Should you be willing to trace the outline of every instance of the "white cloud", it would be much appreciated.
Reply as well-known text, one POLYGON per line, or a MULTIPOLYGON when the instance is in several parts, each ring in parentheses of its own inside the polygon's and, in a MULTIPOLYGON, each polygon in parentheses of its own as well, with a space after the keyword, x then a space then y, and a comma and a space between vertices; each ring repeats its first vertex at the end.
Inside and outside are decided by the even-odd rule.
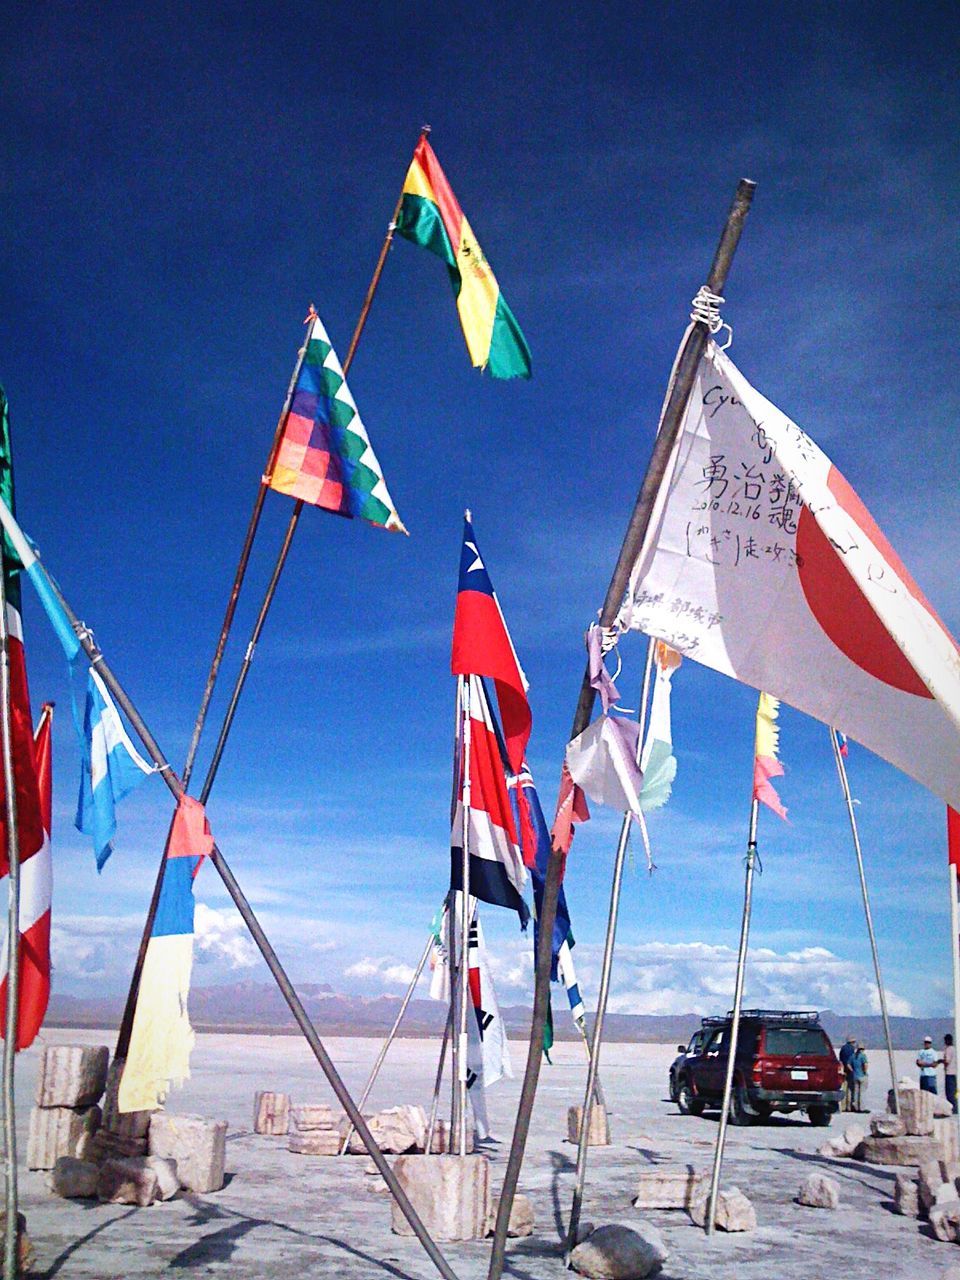
POLYGON ((213 965, 232 971, 253 967, 259 959, 257 948, 248 934, 246 926, 238 914, 232 914, 211 908, 204 903, 198 901, 195 912, 195 958, 198 964, 213 965))
POLYGON ((415 971, 414 967, 395 960, 391 957, 383 957, 375 959, 368 957, 363 957, 343 971, 344 977, 368 981, 375 980, 381 985, 408 985, 413 978, 415 971))

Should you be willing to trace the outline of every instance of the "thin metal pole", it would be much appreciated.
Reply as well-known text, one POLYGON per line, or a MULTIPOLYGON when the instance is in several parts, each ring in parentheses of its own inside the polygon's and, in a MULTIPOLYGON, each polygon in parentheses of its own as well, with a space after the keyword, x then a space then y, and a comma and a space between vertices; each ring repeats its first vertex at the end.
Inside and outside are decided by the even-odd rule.
POLYGON ((296 386, 315 326, 316 317, 313 313, 288 386, 284 403, 271 445, 266 466, 258 486, 257 494, 248 524, 227 606, 195 722, 182 777, 184 789, 188 788, 208 709, 231 628, 253 545, 258 528, 275 460, 288 419, 296 386))
POLYGON ((715 1150, 705 1225, 707 1235, 712 1236, 715 1230, 717 1200, 722 1161, 731 1100, 737 1050, 752 902, 752 894, 756 855, 756 841, 759 801, 754 797, 751 807, 746 863, 744 901, 734 997, 722 1107, 715 1150))
MULTIPOLYGON (((575 1024, 581 1036, 589 1066, 592 1056, 592 1050, 589 1035, 584 1018, 576 1018, 575 1024)), ((599 1072, 597 1070, 594 1086, 593 1095, 597 1104, 606 1110, 606 1105, 599 1072)))
POLYGON ((6 1178, 5 1195, 6 1211, 3 1272, 4 1280, 13 1280, 18 1274, 18 1197, 15 1098, 15 1062, 19 1025, 20 926, 20 853, 11 702, 10 638, 4 570, 0 563, 0 749, 2 755, 8 864, 9 868, 8 901, 7 989, 3 1060, 3 1099, 6 1178))
MULTIPOLYGON (((407 990, 402 1000, 393 1025, 380 1050, 357 1105, 361 1112, 374 1086, 388 1051, 396 1035, 421 975, 433 945, 433 936, 431 933, 407 990)), ((341 1157, 346 1153, 354 1130, 351 1123, 348 1128, 339 1153, 341 1157)))
MULTIPOLYGON (((606 1009, 608 999, 624 867, 632 821, 632 813, 626 812, 623 817, 615 858, 600 983, 581 1115, 575 1185, 565 1251, 567 1259, 576 1245, 584 1194, 590 1130, 606 1009)), ((638 714, 637 762, 641 756, 646 725, 650 684, 656 642, 652 639, 648 642, 638 714)))
MULTIPOLYGON (((535 995, 527 1062, 495 1225, 488 1280, 500 1280, 504 1266, 508 1225, 523 1159, 541 1065, 543 1037, 549 1003, 553 929, 565 855, 552 848, 548 861, 543 897, 536 962, 535 995)), ((666 403, 651 459, 627 529, 600 616, 600 625, 610 627, 618 614, 631 571, 646 535, 655 500, 666 473, 709 333, 706 323, 694 323, 679 357, 672 389, 666 403)), ((708 289, 718 294, 722 292, 756 185, 745 179, 740 181, 706 281, 708 289)), ((571 737, 576 737, 589 723, 595 696, 589 678, 589 663, 583 680, 571 737)))
MULTIPOLYGON (((445 1280, 457 1280, 455 1274, 440 1253, 380 1149, 324 1047, 319 1035, 265 933, 218 846, 214 844, 210 858, 246 925, 307 1042, 336 1096, 359 1135, 398 1206, 433 1263, 445 1280)), ((55 581, 49 576, 38 557, 38 562, 69 620, 90 662, 96 669, 140 738, 173 796, 178 799, 183 793, 182 785, 141 716, 100 651, 89 629, 79 620, 66 601, 55 581)))
MULTIPOLYGON (((435 1129, 447 1047, 452 1032, 452 1006, 448 1010, 438 1058, 438 1063, 426 1141, 426 1154, 432 1154, 433 1138, 435 1129)), ((452 1126, 448 1133, 452 1135, 452 1126)), ((448 1138, 448 1148, 450 1143, 448 1138)))
POLYGON ((866 922, 871 949, 886 1044, 893 1096, 893 1112, 899 1115, 899 1100, 897 1088, 897 1076, 885 990, 882 978, 878 951, 869 899, 862 852, 854 806, 843 756, 839 746, 836 730, 830 726, 829 731, 831 743, 849 819, 856 858, 866 922))
MULTIPOLYGON (((257 644, 271 606, 304 505, 303 500, 296 500, 276 562, 222 723, 214 753, 201 791, 200 802, 207 804, 257 644)), ((242 552, 230 600, 205 691, 190 750, 195 753, 227 639, 259 518, 259 512, 255 508, 242 552)), ((115 1055, 123 1058, 126 1053, 146 950, 158 906, 165 862, 162 855, 132 976, 115 1055)), ((367 320, 393 238, 403 199, 401 192, 383 243, 342 368, 344 379, 350 367, 367 320)), ((279 425, 270 461, 258 495, 258 502, 262 505, 279 442, 279 425)), ((306 342, 300 353, 291 387, 295 386, 306 348, 306 342)), ((290 408, 288 403, 280 420, 284 425, 290 408)))
POLYGON ((457 681, 462 681, 463 733, 462 809, 463 815, 461 865, 460 960, 458 995, 459 999, 458 1022, 459 1056, 458 1150, 461 1158, 467 1155, 467 1107, 468 1039, 467 1020, 469 997, 470 868, 469 863, 469 834, 471 807, 471 690, 469 677, 460 676, 457 681))
MULTIPOLYGON (((958 920, 958 884, 957 867, 950 861, 949 872, 951 938, 954 1014, 954 1072, 957 1072, 957 1047, 960 1043, 960 920, 958 920)), ((898 1098, 896 1083, 894 1083, 894 1099, 898 1098)), ((957 1114, 957 1123, 960 1127, 960 1114, 957 1114)))

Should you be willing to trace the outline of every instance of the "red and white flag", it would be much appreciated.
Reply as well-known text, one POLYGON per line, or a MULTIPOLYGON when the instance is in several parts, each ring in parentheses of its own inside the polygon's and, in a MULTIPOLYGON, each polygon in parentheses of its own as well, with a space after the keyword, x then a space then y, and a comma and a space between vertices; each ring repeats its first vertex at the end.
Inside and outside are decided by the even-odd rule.
POLYGON ((659 492, 645 542, 633 569, 618 623, 664 640, 684 655, 776 697, 856 739, 955 807, 960 807, 960 650, 852 488, 810 437, 752 387, 728 357, 710 342, 702 359, 668 471, 659 492))

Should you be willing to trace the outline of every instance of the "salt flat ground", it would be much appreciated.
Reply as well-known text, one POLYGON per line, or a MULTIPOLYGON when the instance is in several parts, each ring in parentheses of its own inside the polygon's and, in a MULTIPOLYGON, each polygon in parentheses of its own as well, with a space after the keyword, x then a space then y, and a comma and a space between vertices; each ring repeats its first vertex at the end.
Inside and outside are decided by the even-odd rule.
MULTIPOLYGON (((228 1119, 227 1185, 216 1195, 191 1195, 145 1209, 57 1199, 48 1193, 43 1173, 21 1172, 21 1203, 37 1253, 37 1276, 61 1280, 182 1274, 263 1277, 420 1280, 437 1274, 416 1241, 390 1231, 390 1200, 379 1178, 365 1173, 366 1156, 333 1159, 292 1155, 281 1140, 252 1134, 252 1100, 256 1089, 287 1091, 298 1102, 334 1101, 305 1043, 294 1037, 207 1035, 198 1037, 191 1082, 171 1096, 168 1109, 228 1119)), ((893 1170, 819 1158, 815 1151, 831 1130, 814 1129, 805 1119, 782 1118, 764 1126, 729 1130, 723 1183, 740 1185, 757 1207, 758 1227, 754 1233, 706 1239, 683 1212, 649 1211, 644 1216, 660 1229, 671 1252, 663 1280, 824 1280, 888 1280, 942 1278, 960 1259, 958 1247, 937 1242, 916 1222, 892 1213, 893 1170), (804 1208, 792 1202, 801 1182, 811 1170, 827 1170, 841 1182, 841 1208, 835 1212, 804 1208)), ((631 1224, 640 1216, 631 1203, 638 1171, 657 1167, 709 1169, 717 1126, 713 1118, 682 1117, 666 1099, 666 1074, 675 1046, 612 1044, 604 1047, 601 1074, 611 1114, 612 1147, 591 1149, 583 1220, 631 1224)), ((580 1044, 558 1044, 552 1066, 544 1064, 520 1188, 533 1202, 538 1224, 534 1236, 511 1243, 506 1275, 522 1280, 562 1277, 559 1237, 569 1211, 576 1149, 565 1140, 567 1106, 582 1101, 586 1062, 580 1044)), ((438 1045, 421 1040, 399 1040, 392 1047, 369 1107, 430 1102, 438 1045)), ((525 1057, 521 1045, 513 1044, 515 1080, 502 1082, 489 1092, 490 1122, 503 1143, 493 1151, 493 1185, 500 1186, 525 1057)), ((381 1042, 361 1039, 332 1039, 326 1045, 350 1089, 358 1096, 381 1042)), ((441 1246, 460 1280, 479 1280, 487 1275, 488 1243, 441 1246)), ((22 1168, 39 1045, 18 1060, 18 1128, 22 1168)), ((882 1110, 887 1082, 883 1055, 874 1050, 869 1101, 882 1110)), ((112 1043, 111 1033, 47 1032, 46 1043, 112 1043)), ((898 1053, 898 1074, 911 1073, 913 1053, 898 1053)))

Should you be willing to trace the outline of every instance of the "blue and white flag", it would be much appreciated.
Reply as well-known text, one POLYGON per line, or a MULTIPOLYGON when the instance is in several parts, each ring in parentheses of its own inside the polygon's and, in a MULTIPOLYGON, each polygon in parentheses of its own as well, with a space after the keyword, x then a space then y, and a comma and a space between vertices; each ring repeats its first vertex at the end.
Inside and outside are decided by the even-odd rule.
POLYGON ((116 829, 115 805, 134 789, 154 769, 137 752, 121 720, 119 713, 98 673, 92 667, 89 671, 83 723, 83 760, 75 826, 82 832, 92 836, 98 871, 102 869, 112 850, 112 842, 116 829))

